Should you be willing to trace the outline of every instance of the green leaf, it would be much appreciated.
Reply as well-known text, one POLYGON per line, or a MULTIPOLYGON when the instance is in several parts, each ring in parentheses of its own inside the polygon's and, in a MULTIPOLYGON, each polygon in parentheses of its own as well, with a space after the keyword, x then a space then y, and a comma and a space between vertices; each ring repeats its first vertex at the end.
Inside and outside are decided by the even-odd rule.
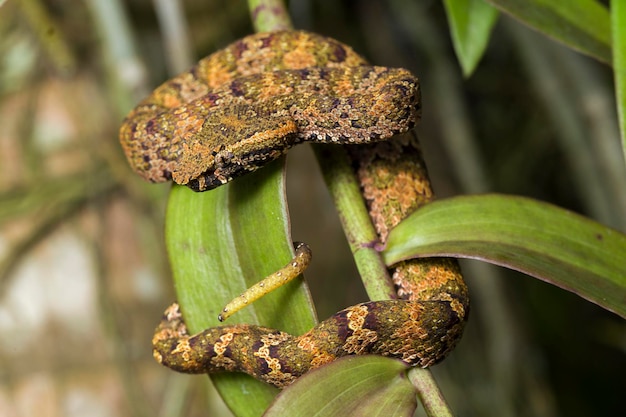
POLYGON ((488 43, 492 29, 496 21, 498 15, 498 11, 483 0, 444 0, 444 4, 447 15, 454 47, 465 77, 469 77, 474 71, 484 52, 488 43))
POLYGON ((626 318, 626 235, 586 218, 555 206, 526 198, 496 195, 458 197, 433 202, 412 214, 391 231, 383 256, 388 266, 401 260, 415 257, 446 256, 479 259, 520 271, 573 292, 621 316, 626 318))
MULTIPOLYGON (((187 324, 193 333, 220 324, 217 317, 224 304, 260 279, 285 265, 294 253, 290 238, 281 162, 276 162, 257 172, 236 180, 232 183, 204 193, 196 193, 185 187, 175 186, 171 190, 166 219, 166 241, 178 298, 187 324)), ((300 278, 257 301, 234 315, 228 322, 255 323, 297 334, 303 333, 315 325, 315 318, 308 290, 300 278)), ((243 374, 226 373, 211 376, 214 384, 232 411, 238 416, 260 416, 279 390, 243 374)))
POLYGON ((412 416, 417 407, 416 393, 406 376, 407 365, 397 360, 376 356, 345 357, 323 366, 306 374, 282 392, 264 415, 264 417, 280 417, 284 416, 297 417, 375 416, 388 417, 412 416))
POLYGON ((581 52, 607 63, 611 63, 611 44, 610 21, 608 10, 599 1, 591 0, 486 0, 498 8, 539 31, 581 52))
POLYGON ((626 161, 626 4, 624 1, 614 0, 611 3, 612 37, 613 43, 613 65, 615 77, 616 94, 617 110, 621 135, 623 152, 626 161))

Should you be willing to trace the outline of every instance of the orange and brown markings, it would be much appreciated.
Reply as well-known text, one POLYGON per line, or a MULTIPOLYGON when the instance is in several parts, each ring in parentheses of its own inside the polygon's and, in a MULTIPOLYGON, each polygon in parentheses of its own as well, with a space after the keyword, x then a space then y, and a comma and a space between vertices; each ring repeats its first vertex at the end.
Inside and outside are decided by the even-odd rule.
MULTIPOLYGON (((413 133, 409 132, 392 138, 385 142, 345 147, 348 151, 373 223, 382 244, 386 242, 389 231, 401 221, 420 207, 433 200, 434 196, 418 140, 413 133)), ((469 294, 457 261, 450 258, 426 258, 409 260, 394 264, 390 270, 399 299, 426 301, 440 301, 450 309, 446 314, 455 316, 460 319, 454 330, 460 337, 469 311, 469 294)), ((443 351, 447 352, 452 347, 442 346, 443 351)))
POLYGON ((441 341, 449 341, 446 346, 459 336, 454 329, 459 321, 458 317, 448 314, 445 303, 388 300, 363 303, 342 310, 301 336, 293 336, 287 333, 261 326, 240 324, 210 328, 193 336, 188 335, 177 304, 170 306, 155 333, 153 341, 155 359, 160 363, 174 370, 187 373, 244 372, 273 385, 282 388, 310 370, 344 356, 358 354, 374 354, 398 358, 411 365, 430 366, 439 360, 441 341))
MULTIPOLYGON (((420 206, 431 200, 433 195, 417 141, 409 135, 391 137, 411 128, 420 119, 419 82, 406 70, 370 66, 349 47, 334 40, 306 32, 284 31, 249 36, 200 61, 195 67, 162 85, 129 114, 121 129, 120 138, 131 166, 143 177, 154 182, 173 180, 199 191, 211 189, 258 168, 283 154, 297 142, 312 141, 359 145, 347 146, 374 224, 383 244, 390 229, 420 206)), ((201 373, 241 371, 278 387, 284 387, 306 372, 346 355, 374 354, 398 358, 408 364, 425 367, 439 362, 454 348, 462 334, 469 306, 467 289, 455 261, 444 259, 409 260, 393 266, 393 276, 400 300, 371 301, 342 310, 299 337, 261 326, 241 324, 210 328, 194 335, 188 335, 178 304, 171 306, 166 312, 153 338, 154 356, 158 362, 180 372, 201 373)))
POLYGON ((364 143, 383 140, 412 128, 419 116, 419 83, 411 73, 403 69, 366 66, 363 60, 348 47, 330 39, 303 32, 274 32, 249 36, 202 60, 193 68, 158 87, 153 94, 140 103, 125 119, 120 130, 120 140, 130 164, 137 173, 152 182, 173 181, 199 191, 212 189, 248 172, 256 170, 282 155, 295 144, 307 141, 327 143, 364 143))

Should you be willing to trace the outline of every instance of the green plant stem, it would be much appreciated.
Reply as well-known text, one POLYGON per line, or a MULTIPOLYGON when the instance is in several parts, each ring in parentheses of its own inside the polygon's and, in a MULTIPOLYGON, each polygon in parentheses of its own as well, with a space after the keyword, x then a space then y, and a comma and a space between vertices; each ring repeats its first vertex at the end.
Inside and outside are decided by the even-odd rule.
POLYGON ((248 0, 248 4, 255 31, 256 32, 263 32, 293 29, 293 26, 291 20, 282 0, 248 0))
POLYGON ((409 380, 416 389, 419 397, 429 417, 452 417, 453 415, 450 409, 446 404, 445 399, 431 373, 429 370, 420 368, 412 368, 408 373, 409 380))
POLYGON ((350 165, 348 157, 342 148, 334 145, 316 145, 314 150, 328 189, 336 207, 362 280, 369 297, 373 300, 389 299, 395 296, 395 291, 389 277, 387 269, 378 252, 374 246, 378 239, 362 197, 359 185, 350 165))

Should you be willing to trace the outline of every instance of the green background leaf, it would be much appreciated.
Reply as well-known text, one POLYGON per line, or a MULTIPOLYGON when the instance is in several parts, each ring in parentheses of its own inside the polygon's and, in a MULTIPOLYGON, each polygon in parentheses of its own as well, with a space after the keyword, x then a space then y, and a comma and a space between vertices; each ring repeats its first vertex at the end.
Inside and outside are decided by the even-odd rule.
MULTIPOLYGON (((206 193, 196 193, 183 186, 174 186, 170 196, 166 220, 166 240, 178 298, 187 324, 193 333, 206 328, 221 325, 217 318, 224 304, 260 279, 282 267, 292 258, 293 250, 290 238, 281 162, 275 162, 271 166, 226 185, 206 193)), ((257 301, 231 317, 229 323, 255 323, 297 334, 303 333, 315 325, 315 316, 307 287, 301 279, 297 279, 257 301)), ((243 374, 224 373, 210 376, 227 404, 237 416, 259 416, 265 409, 279 390, 243 374)))
POLYGON ((467 78, 472 74, 483 54, 489 41, 490 35, 498 14, 497 10, 483 0, 444 0, 444 4, 448 19, 451 34, 455 51, 462 68, 464 76, 467 78))
POLYGON ((615 77, 616 99, 618 119, 621 133, 622 147, 624 154, 624 158, 626 161, 626 4, 624 1, 614 0, 611 3, 611 16, 613 49, 613 65, 615 77))
POLYGON ((575 293, 626 318, 626 236, 598 223, 558 207, 526 198, 496 195, 458 197, 434 202, 422 208, 406 219, 390 233, 386 248, 383 253, 386 263, 390 265, 403 259, 422 256, 449 256, 479 259, 514 269, 546 281, 575 293))
POLYGON ((609 11, 599 2, 594 0, 570 0, 564 1, 556 0, 487 0, 493 5, 539 31, 560 41, 574 49, 607 63, 611 63, 611 40, 609 11))

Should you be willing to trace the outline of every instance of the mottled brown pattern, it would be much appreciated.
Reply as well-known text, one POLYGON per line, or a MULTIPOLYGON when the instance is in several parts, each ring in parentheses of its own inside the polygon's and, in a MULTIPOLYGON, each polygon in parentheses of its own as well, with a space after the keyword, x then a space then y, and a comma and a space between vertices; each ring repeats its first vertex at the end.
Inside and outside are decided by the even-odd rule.
MULTIPOLYGON (((348 147, 373 221, 383 244, 390 229, 418 207, 431 200, 433 196, 416 138, 408 135, 385 139, 411 128, 419 119, 419 84, 408 71, 369 66, 349 47, 331 39, 304 32, 275 32, 250 36, 202 60, 191 70, 162 85, 130 114, 123 125, 120 136, 132 167, 147 179, 155 182, 170 179, 198 190, 214 188, 279 156, 295 143, 308 140, 361 145, 348 147)), ((349 354, 376 354, 400 359, 411 365, 429 366, 443 359, 459 340, 467 317, 468 293, 455 261, 443 259, 409 260, 393 267, 393 276, 401 299, 363 303, 339 312, 299 337, 261 326, 241 324, 211 328, 192 336, 188 335, 178 305, 169 307, 153 337, 154 357, 158 362, 180 372, 197 373, 241 371, 278 387, 284 387, 309 370, 349 354)))
POLYGON ((302 32, 276 32, 252 35, 200 61, 195 67, 157 88, 153 94, 138 105, 125 119, 120 130, 120 140, 131 166, 148 181, 159 182, 170 180, 198 191, 212 189, 248 172, 255 170, 282 155, 295 144, 307 141, 330 143, 364 143, 383 140, 412 128, 419 116, 419 83, 411 73, 403 69, 367 66, 350 48, 335 41, 302 32))
POLYGON ((261 326, 241 324, 209 328, 193 336, 188 335, 177 304, 170 306, 153 337, 154 357, 160 363, 176 371, 188 373, 206 373, 239 371, 281 388, 287 385, 306 372, 340 357, 353 354, 376 354, 400 359, 411 365, 427 367, 441 360, 455 345, 458 334, 455 329, 463 320, 458 316, 450 313, 448 303, 435 301, 409 301, 388 300, 364 303, 342 310, 301 336, 296 337, 280 331, 261 326), (221 344, 226 337, 230 342, 225 350, 221 344))
MULTIPOLYGON (((420 207, 432 200, 434 196, 418 140, 412 131, 395 137, 385 142, 346 147, 350 156, 373 222, 382 243, 386 241, 389 231, 403 219, 420 207)), ((446 258, 427 258, 425 259, 414 259, 396 264, 390 270, 399 298, 410 300, 429 300, 446 302, 451 310, 450 314, 455 314, 462 319, 457 328, 451 330, 461 335, 469 308, 469 295, 456 259, 446 258)))

